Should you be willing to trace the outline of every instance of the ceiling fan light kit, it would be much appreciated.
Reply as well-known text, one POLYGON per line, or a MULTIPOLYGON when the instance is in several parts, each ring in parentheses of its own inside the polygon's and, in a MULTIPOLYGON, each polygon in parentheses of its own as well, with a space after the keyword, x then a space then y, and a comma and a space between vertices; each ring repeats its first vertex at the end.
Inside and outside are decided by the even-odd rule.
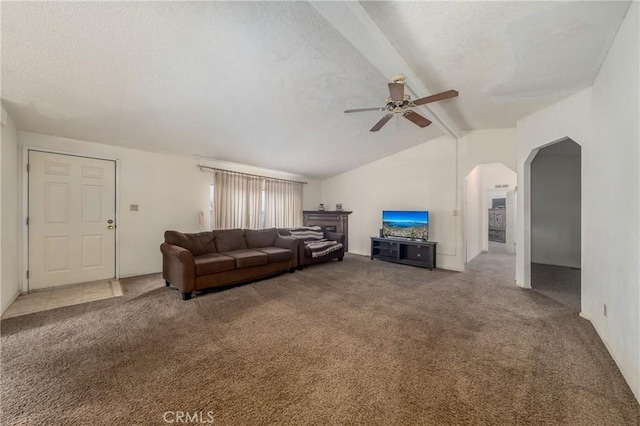
POLYGON ((404 93, 404 84, 405 78, 401 75, 397 75, 392 79, 393 81, 388 84, 390 96, 385 101, 385 106, 380 108, 365 108, 346 110, 343 112, 347 113, 371 111, 384 111, 388 112, 369 131, 374 132, 379 130, 396 114, 400 115, 422 128, 429 126, 432 122, 428 119, 415 111, 411 109, 428 103, 440 101, 458 96, 457 90, 450 90, 418 99, 412 101, 409 95, 404 93))

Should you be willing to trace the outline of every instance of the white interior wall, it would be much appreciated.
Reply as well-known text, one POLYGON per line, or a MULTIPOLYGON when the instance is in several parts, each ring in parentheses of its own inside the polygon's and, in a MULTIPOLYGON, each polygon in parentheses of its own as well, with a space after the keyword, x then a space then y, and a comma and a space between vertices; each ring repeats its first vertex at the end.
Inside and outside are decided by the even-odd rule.
POLYGON ((593 113, 592 118, 594 137, 589 155, 583 157, 583 167, 590 171, 583 175, 583 199, 587 198, 582 207, 588 210, 587 223, 589 245, 583 248, 583 256, 587 257, 582 267, 587 269, 583 283, 583 291, 590 295, 583 305, 583 310, 599 332, 609 347, 636 396, 640 401, 640 160, 640 81, 640 29, 639 25, 640 3, 633 2, 593 85, 593 113), (603 315, 603 304, 607 304, 607 316, 603 315))
POLYGON ((582 241, 581 248, 582 310, 581 315, 590 320, 613 357, 636 397, 640 400, 640 225, 638 218, 640 207, 640 135, 639 80, 639 25, 640 5, 635 1, 630 7, 593 85, 552 106, 518 121, 518 164, 519 168, 518 185, 522 190, 518 197, 516 272, 518 285, 530 286, 530 171, 527 165, 538 148, 569 137, 582 146, 582 241), (603 313, 607 305, 607 316, 603 313))
POLYGON ((18 216, 19 207, 18 200, 18 147, 17 130, 13 121, 2 107, 2 122, 0 156, 1 183, 0 188, 0 223, 1 227, 0 242, 0 313, 3 313, 18 295, 19 291, 18 236, 19 221, 18 216))
MULTIPOLYGON (((585 188, 587 175, 593 173, 587 166, 593 135, 591 129, 591 88, 587 88, 556 104, 535 113, 518 121, 518 184, 519 192, 517 200, 516 243, 516 283, 524 288, 530 288, 531 239, 530 230, 530 163, 539 149, 569 137, 582 147, 582 186, 585 188)), ((584 235, 587 223, 585 207, 586 195, 583 190, 582 199, 582 233, 584 235)), ((583 238, 581 250, 583 254, 583 264, 585 259, 585 239, 583 238)))
POLYGON ((477 256, 482 250, 482 208, 483 204, 481 198, 483 193, 482 176, 482 169, 480 166, 475 168, 467 175, 466 182, 467 187, 466 196, 466 207, 464 212, 466 223, 466 233, 467 263, 477 256))
MULTIPOLYGON (((345 210, 353 211, 349 218, 349 252, 368 256, 370 249, 370 237, 378 235, 381 224, 381 211, 386 210, 428 210, 430 223, 429 236, 431 240, 438 242, 437 250, 439 266, 448 262, 442 253, 450 253, 451 258, 455 256, 455 218, 452 214, 456 204, 456 173, 455 169, 456 141, 446 137, 441 137, 436 139, 329 179, 322 182, 322 199, 325 205, 334 205, 341 202, 345 210)), ((450 267, 456 264, 448 263, 450 267)))
POLYGON ((531 165, 531 262, 536 263, 580 268, 581 264, 581 159, 580 146, 569 139, 539 150, 531 165))
MULTIPOLYGON (((18 136, 19 143, 26 147, 95 156, 120 160, 120 194, 119 221, 120 273, 121 277, 160 272, 162 263, 159 247, 165 230, 172 229, 188 232, 198 232, 200 210, 208 217, 209 205, 209 187, 212 182, 212 173, 199 170, 195 165, 200 164, 220 167, 231 170, 310 182, 305 188, 305 206, 317 205, 320 183, 300 176, 235 164, 188 157, 155 153, 28 132, 19 131, 18 136), (130 204, 138 204, 139 211, 130 211, 130 204)), ((22 178, 16 187, 22 188, 22 178)))
MULTIPOLYGON (((4 312, 6 303, 8 307, 9 302, 5 302, 5 297, 3 294, 5 291, 2 276, 2 258, 3 252, 2 248, 3 234, 2 229, 3 223, 2 218, 3 198, 4 194, 2 190, 1 180, 0 183, 0 315, 4 312)), ((5 110, 1 107, 1 120, 0 124, 1 128, 0 137, 0 177, 2 172, 2 161, 3 157, 2 152, 3 151, 2 147, 6 138, 4 126, 6 126, 8 119, 8 115, 5 110)), ((17 133, 16 135, 16 142, 17 140, 17 133)))
POLYGON ((515 170, 516 162, 516 129, 493 129, 470 132, 456 141, 447 137, 441 137, 323 181, 322 186, 322 202, 329 206, 342 202, 345 209, 353 211, 349 219, 349 252, 368 256, 370 252, 370 237, 378 234, 381 223, 381 212, 386 209, 403 210, 430 210, 430 239, 437 242, 437 267, 454 270, 463 270, 465 261, 463 219, 461 212, 463 204, 463 193, 462 189, 464 178, 479 164, 500 162, 515 170))

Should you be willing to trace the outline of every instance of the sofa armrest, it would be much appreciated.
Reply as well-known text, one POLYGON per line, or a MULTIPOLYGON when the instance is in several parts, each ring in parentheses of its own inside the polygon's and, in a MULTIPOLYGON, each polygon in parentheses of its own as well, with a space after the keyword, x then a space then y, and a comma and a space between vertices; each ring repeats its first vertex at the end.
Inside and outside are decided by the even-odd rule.
POLYGON ((292 251, 292 268, 297 268, 299 263, 298 260, 299 254, 299 248, 302 244, 302 241, 293 237, 289 236, 285 236, 279 235, 274 242, 274 246, 281 248, 288 249, 292 251))
POLYGON ((324 235, 327 240, 329 240, 336 241, 342 243, 344 246, 345 240, 345 235, 341 233, 338 233, 329 231, 325 231, 324 235))
POLYGON ((195 264, 193 254, 188 250, 182 247, 171 244, 165 242, 161 244, 160 249, 163 255, 163 278, 172 285, 177 288, 183 293, 189 293, 195 290, 195 264))

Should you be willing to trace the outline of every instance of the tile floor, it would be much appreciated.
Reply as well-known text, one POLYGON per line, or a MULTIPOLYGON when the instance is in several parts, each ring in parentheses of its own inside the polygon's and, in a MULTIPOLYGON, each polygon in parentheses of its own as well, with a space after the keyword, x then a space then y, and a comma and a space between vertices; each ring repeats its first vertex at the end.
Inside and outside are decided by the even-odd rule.
POLYGON ((21 295, 12 303, 2 316, 2 319, 23 315, 46 310, 88 302, 121 296, 123 295, 122 288, 118 280, 109 280, 105 281, 74 285, 51 289, 31 292, 27 294, 21 295))

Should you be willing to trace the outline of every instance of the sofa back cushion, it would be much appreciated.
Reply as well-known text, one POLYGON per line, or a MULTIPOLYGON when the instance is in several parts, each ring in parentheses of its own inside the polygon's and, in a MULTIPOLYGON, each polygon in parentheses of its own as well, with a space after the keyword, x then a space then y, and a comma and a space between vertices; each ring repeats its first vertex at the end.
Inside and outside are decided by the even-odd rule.
POLYGON ((216 246, 214 242, 215 237, 213 232, 189 233, 183 233, 170 230, 165 232, 164 236, 166 241, 164 242, 182 247, 190 251, 194 256, 198 256, 209 253, 216 253, 216 246))
POLYGON ((213 231, 215 238, 215 242, 216 248, 218 252, 225 252, 237 250, 246 249, 247 245, 244 236, 244 229, 231 229, 229 230, 221 230, 213 231))
POLYGON ((277 228, 277 231, 280 236, 291 236, 290 229, 293 229, 291 228, 277 228))
POLYGON ((273 246, 278 234, 275 228, 269 228, 267 229, 254 230, 248 229, 245 230, 244 235, 248 248, 252 248, 269 247, 273 246))

